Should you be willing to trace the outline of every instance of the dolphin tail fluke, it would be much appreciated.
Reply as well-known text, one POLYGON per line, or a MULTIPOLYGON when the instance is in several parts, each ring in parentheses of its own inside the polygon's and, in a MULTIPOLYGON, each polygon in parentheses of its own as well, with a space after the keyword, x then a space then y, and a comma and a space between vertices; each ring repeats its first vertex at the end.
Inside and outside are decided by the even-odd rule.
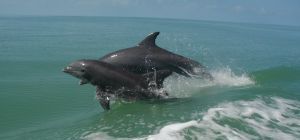
POLYGON ((138 46, 149 47, 155 47, 156 45, 155 41, 160 32, 155 32, 151 33, 142 41, 138 44, 138 46))

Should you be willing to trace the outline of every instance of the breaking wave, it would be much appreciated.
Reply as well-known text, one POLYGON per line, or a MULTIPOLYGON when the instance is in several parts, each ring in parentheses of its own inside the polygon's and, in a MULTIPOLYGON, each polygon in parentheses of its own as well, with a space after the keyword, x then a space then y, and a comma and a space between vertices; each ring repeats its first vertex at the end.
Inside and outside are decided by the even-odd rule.
POLYGON ((151 135, 144 139, 152 140, 169 139, 177 139, 177 140, 189 138, 194 139, 242 139, 246 140, 251 139, 287 139, 292 140, 300 138, 300 103, 296 101, 275 97, 269 98, 258 98, 252 101, 239 101, 228 103, 224 103, 209 109, 204 113, 201 119, 182 123, 177 123, 165 126, 161 128, 158 134, 151 135))

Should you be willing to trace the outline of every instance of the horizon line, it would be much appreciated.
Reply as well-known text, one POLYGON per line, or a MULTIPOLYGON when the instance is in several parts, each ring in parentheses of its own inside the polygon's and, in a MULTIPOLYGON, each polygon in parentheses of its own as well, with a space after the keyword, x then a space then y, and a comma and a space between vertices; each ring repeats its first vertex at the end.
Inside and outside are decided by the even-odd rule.
POLYGON ((105 15, 41 15, 35 14, 37 15, 29 14, 31 15, 13 14, 9 15, 11 14, 3 15, 5 14, 0 14, 0 17, 96 17, 115 18, 140 18, 153 19, 172 20, 180 20, 193 21, 212 22, 228 23, 239 24, 243 24, 262 25, 266 25, 283 26, 300 27, 300 25, 292 24, 282 24, 266 23, 254 22, 236 21, 223 20, 207 19, 203 19, 185 18, 181 18, 163 17, 157 17, 147 16, 143 17, 139 16, 123 16, 105 15))

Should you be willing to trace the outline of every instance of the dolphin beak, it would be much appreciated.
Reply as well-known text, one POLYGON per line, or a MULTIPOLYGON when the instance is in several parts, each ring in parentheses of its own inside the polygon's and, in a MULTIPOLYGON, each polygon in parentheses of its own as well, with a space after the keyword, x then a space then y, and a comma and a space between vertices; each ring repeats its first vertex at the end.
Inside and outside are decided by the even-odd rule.
POLYGON ((63 67, 62 72, 69 73, 70 73, 71 68, 72 67, 68 66, 64 68, 63 67))

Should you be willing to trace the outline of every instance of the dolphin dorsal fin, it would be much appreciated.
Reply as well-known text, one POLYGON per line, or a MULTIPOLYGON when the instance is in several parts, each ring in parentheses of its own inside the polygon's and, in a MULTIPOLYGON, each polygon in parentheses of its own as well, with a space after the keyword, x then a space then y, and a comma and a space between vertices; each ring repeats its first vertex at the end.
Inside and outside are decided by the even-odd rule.
POLYGON ((138 44, 138 46, 149 47, 155 47, 156 45, 155 41, 157 37, 159 34, 159 32, 155 32, 151 33, 142 41, 138 44))

